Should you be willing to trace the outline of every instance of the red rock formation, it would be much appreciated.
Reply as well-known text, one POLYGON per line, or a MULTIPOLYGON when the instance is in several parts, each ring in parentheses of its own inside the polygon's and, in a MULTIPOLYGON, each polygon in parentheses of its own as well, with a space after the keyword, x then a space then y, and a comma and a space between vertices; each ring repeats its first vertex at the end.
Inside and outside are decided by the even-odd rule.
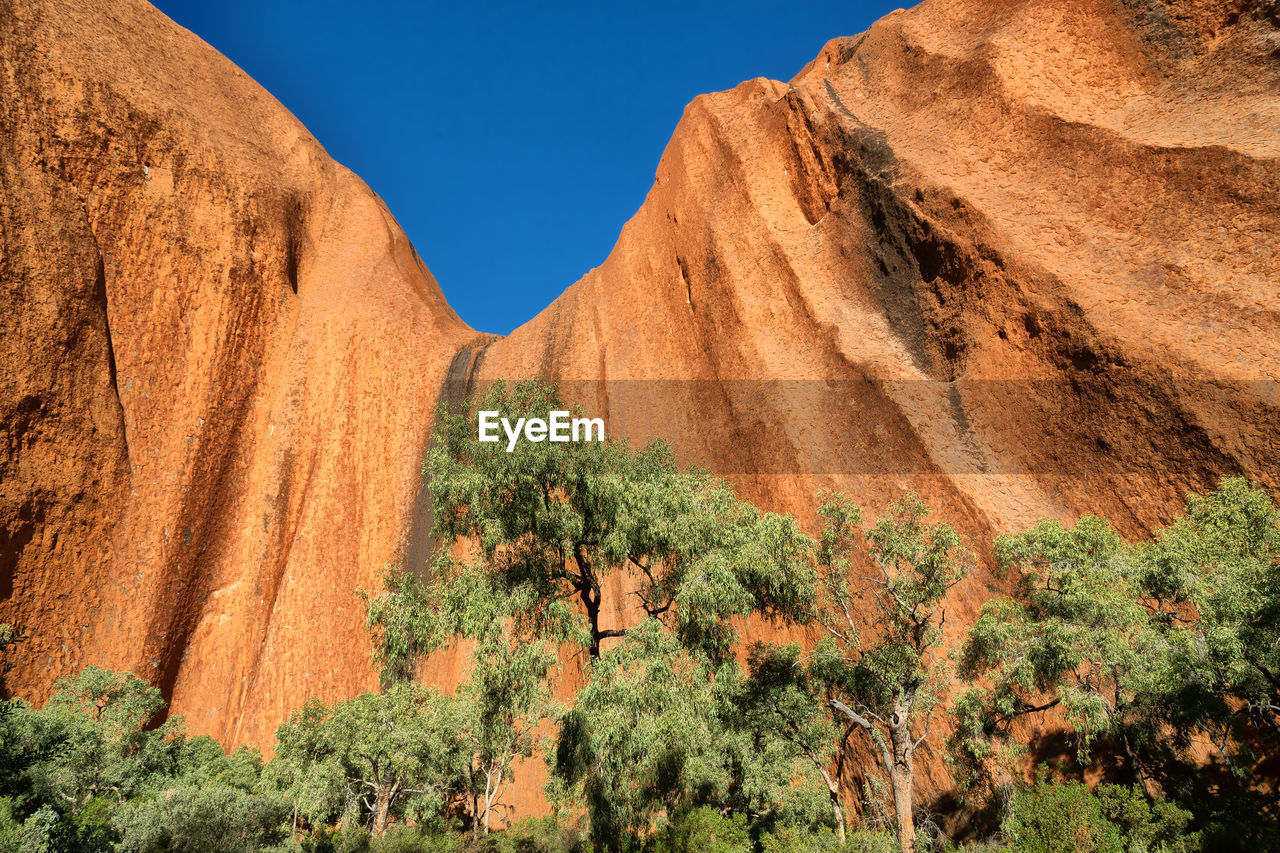
MULTIPOLYGON (((1280 486, 1280 351, 1280 19, 1272 2, 933 0, 887 17, 861 36, 833 41, 789 84, 759 79, 691 103, 658 167, 654 186, 607 261, 510 337, 493 342, 461 324, 383 206, 278 104, 214 51, 140 2, 0 1, 0 230, 3 235, 0 418, 7 441, 0 468, 0 619, 28 624, 33 636, 11 684, 38 695, 58 675, 92 662, 138 670, 160 682, 195 731, 264 745, 285 713, 312 695, 343 696, 373 684, 355 588, 373 585, 385 561, 421 558, 424 508, 413 505, 418 461, 440 387, 537 374, 564 380, 569 394, 609 417, 611 432, 671 438, 682 456, 732 476, 753 500, 809 518, 818 488, 845 487, 874 512, 906 488, 918 490, 978 542, 1044 515, 1108 514, 1136 534, 1170 518, 1184 494, 1235 471, 1280 486)), ((961 592, 963 607, 976 608, 990 578, 977 574, 961 592)), ((453 678, 442 660, 432 677, 453 678)))
POLYGON ((0 619, 26 624, 31 636, 9 680, 24 694, 41 695, 56 676, 92 663, 133 670, 160 683, 194 731, 213 733, 225 743, 270 743, 277 723, 310 694, 337 699, 373 685, 357 587, 375 585, 382 566, 404 551, 423 445, 444 371, 455 351, 476 336, 454 314, 382 202, 354 175, 337 165, 282 106, 215 51, 143 2, 0 2, 0 282, 0 425, 7 442, 0 464, 0 619))
MULTIPOLYGON (((633 435, 663 434, 719 471, 825 475, 875 501, 911 485, 970 512, 978 534, 1089 509, 1117 517, 1134 533, 1167 519, 1187 489, 1208 485, 1225 470, 1276 484, 1279 273, 1280 69, 1270 57, 1280 35, 1260 10, 1177 3, 1140 15, 1121 3, 931 1, 883 19, 861 36, 833 41, 789 85, 760 79, 691 103, 658 169, 653 189, 608 259, 531 322, 483 352, 477 374, 484 379, 538 371, 586 383, 576 388, 633 435), (830 386, 678 383, 641 391, 625 379, 831 380, 830 386), (649 408, 610 403, 613 390, 654 399, 649 408)), ((782 477, 777 490, 793 492, 794 477, 782 477)), ((806 504, 807 483, 789 505, 806 504)))
MULTIPOLYGON (((1107 515, 1135 535, 1169 521, 1188 491, 1212 488, 1221 475, 1241 472, 1274 488, 1280 485, 1280 349, 1280 69, 1272 55, 1280 45, 1275 19, 1258 7, 1167 4, 1141 14, 1115 2, 929 0, 909 12, 893 13, 859 37, 833 41, 789 84, 759 79, 691 103, 659 165, 653 188, 608 258, 535 319, 478 356, 473 381, 537 373, 554 376, 619 432, 668 438, 684 456, 732 476, 746 496, 810 520, 819 488, 843 488, 874 512, 907 489, 918 491, 981 546, 1042 516, 1107 515)), ((956 589, 949 627, 959 631, 995 581, 984 569, 956 589)), ((918 790, 925 798, 950 786, 943 762, 929 760, 918 790)))

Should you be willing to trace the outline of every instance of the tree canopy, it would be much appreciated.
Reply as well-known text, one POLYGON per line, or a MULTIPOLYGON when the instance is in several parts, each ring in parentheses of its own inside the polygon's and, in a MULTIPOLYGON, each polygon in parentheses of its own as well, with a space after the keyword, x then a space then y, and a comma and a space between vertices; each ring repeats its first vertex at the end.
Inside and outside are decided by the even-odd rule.
MULTIPOLYGON (((604 641, 625 635, 628 625, 603 625, 601 611, 618 610, 621 601, 604 606, 607 595, 624 596, 644 615, 660 620, 688 646, 720 661, 730 654, 736 638, 732 617, 789 618, 802 611, 812 593, 812 576, 806 556, 809 541, 792 517, 763 512, 736 497, 728 484, 699 470, 681 470, 668 447, 660 441, 634 451, 624 439, 563 444, 519 442, 511 453, 501 444, 477 443, 474 410, 495 410, 511 420, 567 409, 553 387, 537 381, 498 383, 459 412, 442 409, 424 471, 435 515, 434 538, 441 544, 431 570, 432 598, 482 619, 476 608, 500 600, 521 636, 573 641, 599 659, 604 641), (464 540, 475 544, 476 554, 459 558, 454 547, 464 540)), ((451 626, 465 629, 468 620, 454 617, 451 626)))

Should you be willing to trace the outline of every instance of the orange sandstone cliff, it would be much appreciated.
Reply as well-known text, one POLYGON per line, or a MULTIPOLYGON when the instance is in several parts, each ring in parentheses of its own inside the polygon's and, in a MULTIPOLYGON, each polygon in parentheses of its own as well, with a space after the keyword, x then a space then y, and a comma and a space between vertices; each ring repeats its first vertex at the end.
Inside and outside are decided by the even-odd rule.
MULTIPOLYGON (((418 466, 436 400, 501 377, 546 376, 636 440, 666 436, 683 458, 728 475, 749 498, 810 520, 817 489, 843 487, 874 512, 906 488, 919 491, 977 542, 1043 517, 1102 512, 1136 535, 1169 520, 1185 493, 1234 472, 1280 487, 1280 9, 1270 0, 930 0, 829 45, 789 83, 759 79, 691 103, 660 162, 651 192, 607 259, 530 322, 502 340, 472 332, 456 317, 381 201, 316 143, 287 111, 216 52, 139 0, 0 2, 0 431, 0 620, 26 624, 31 635, 9 684, 30 695, 89 662, 136 670, 160 683, 192 730, 265 746, 287 711, 314 695, 334 699, 373 685, 356 588, 374 586, 384 563, 422 559, 429 514, 418 493, 418 466)), ((991 578, 979 572, 960 591, 963 609, 976 610, 991 578)), ((451 661, 439 659, 426 674, 449 681, 451 661)))
POLYGON ((55 677, 92 663, 133 670, 159 683, 193 731, 213 733, 225 743, 270 743, 277 722, 308 696, 343 697, 374 685, 356 586, 371 587, 404 549, 424 444, 444 371, 455 351, 477 336, 458 319, 384 205, 358 178, 334 162, 286 109, 218 53, 144 2, 0 2, 0 433, 0 619, 26 625, 30 636, 8 681, 24 693, 43 693, 55 677))

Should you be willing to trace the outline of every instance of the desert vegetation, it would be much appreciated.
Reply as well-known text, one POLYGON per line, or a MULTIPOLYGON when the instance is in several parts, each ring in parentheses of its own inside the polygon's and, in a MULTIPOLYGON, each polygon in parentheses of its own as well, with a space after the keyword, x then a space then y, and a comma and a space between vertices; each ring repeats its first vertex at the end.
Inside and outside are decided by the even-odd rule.
MULTIPOLYGON (((59 682, 42 708, 15 697, 0 702, 0 851, 417 851, 941 851, 1213 851, 1277 846, 1274 762, 1280 723, 1280 513, 1269 493, 1241 479, 1225 479, 1214 492, 1190 497, 1181 517, 1146 541, 1125 542, 1104 518, 1044 522, 991 543, 969 543, 918 498, 907 493, 872 520, 841 493, 819 496, 821 529, 812 537, 792 517, 760 511, 708 473, 682 469, 661 443, 634 450, 626 442, 483 444, 474 441, 474 407, 528 418, 563 406, 552 386, 532 382, 495 385, 463 412, 443 411, 423 470, 432 496, 437 547, 430 566, 390 568, 381 589, 362 591, 382 689, 332 704, 312 699, 279 728, 271 760, 246 747, 231 754, 165 713, 161 692, 135 675, 90 667, 59 682), (972 624, 958 624, 951 591, 986 558, 1002 580, 972 624), (466 662, 449 690, 430 687, 413 678, 424 657, 447 652, 466 662), (954 789, 941 800, 924 802, 915 775, 922 750, 952 774, 954 789), (538 785, 548 805, 546 817, 512 820, 512 793, 538 785), (752 642, 745 627, 766 622, 790 643, 752 642)), ((22 652, 22 631, 2 626, 0 667, 22 652)))

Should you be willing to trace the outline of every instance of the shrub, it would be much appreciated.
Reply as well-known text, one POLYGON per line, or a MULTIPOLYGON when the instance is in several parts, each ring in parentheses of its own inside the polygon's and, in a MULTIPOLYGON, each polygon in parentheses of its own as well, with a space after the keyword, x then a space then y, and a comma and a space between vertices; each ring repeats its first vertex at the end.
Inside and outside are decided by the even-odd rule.
POLYGON ((1119 829, 1104 816, 1102 803, 1084 784, 1077 782, 1054 783, 1039 781, 1031 788, 1017 794, 1012 801, 1010 814, 1003 825, 1013 850, 1019 853, 1125 853, 1119 829))
POLYGON ((653 853, 742 853, 752 853, 754 847, 748 829, 745 815, 725 816, 713 808, 704 806, 686 811, 661 828, 652 838, 651 847, 653 853))
POLYGON ((504 831, 493 836, 498 842, 497 850, 501 853, 580 853, 587 849, 583 834, 577 827, 560 824, 552 815, 540 818, 525 818, 515 823, 504 831))
POLYGON ((111 821, 122 838, 118 850, 142 853, 212 853, 219 850, 228 853, 245 853, 280 843, 286 836, 285 822, 290 812, 288 804, 276 796, 251 794, 229 787, 211 788, 180 788, 167 791, 151 800, 129 802, 115 811, 111 821))
POLYGON ((841 846, 833 831, 829 828, 807 829, 783 825, 760 837, 760 849, 765 853, 894 853, 900 848, 893 832, 884 831, 854 830, 848 833, 846 846, 841 846))
POLYGON ((1156 853, 1189 853, 1200 848, 1200 834, 1186 832, 1192 814, 1171 802, 1161 800, 1151 803, 1137 785, 1128 788, 1118 785, 1104 784, 1098 786, 1095 793, 1100 802, 1103 816, 1120 829, 1126 850, 1156 853))

